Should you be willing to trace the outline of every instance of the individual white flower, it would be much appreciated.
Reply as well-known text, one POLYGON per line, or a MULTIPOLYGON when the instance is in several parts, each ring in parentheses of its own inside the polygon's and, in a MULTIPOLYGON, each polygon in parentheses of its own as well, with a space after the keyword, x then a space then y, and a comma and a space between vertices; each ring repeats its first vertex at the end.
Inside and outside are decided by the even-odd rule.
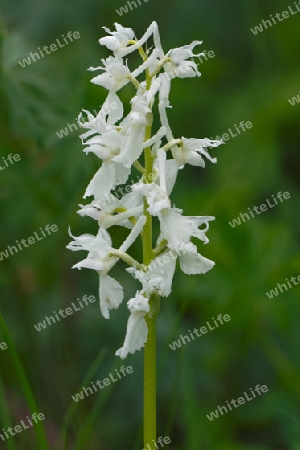
POLYGON ((135 278, 139 280, 142 284, 143 290, 149 298, 154 293, 155 293, 163 297, 167 297, 171 294, 172 282, 176 266, 177 253, 170 251, 166 251, 152 260, 145 270, 140 269, 140 270, 129 268, 127 270, 128 272, 133 274, 135 278))
POLYGON ((203 155, 213 163, 217 163, 217 158, 212 158, 206 150, 206 148, 217 147, 224 142, 216 140, 211 140, 207 138, 203 139, 190 139, 182 138, 182 146, 174 146, 171 150, 174 158, 180 166, 182 166, 187 163, 191 165, 196 166, 205 167, 205 162, 201 155, 203 155))
POLYGON ((171 49, 168 53, 168 62, 164 66, 167 73, 171 74, 175 77, 182 78, 188 78, 202 75, 199 73, 196 62, 186 60, 195 56, 199 56, 202 54, 194 54, 193 51, 194 47, 202 44, 202 41, 194 41, 190 44, 179 48, 171 49))
POLYGON ((116 56, 119 55, 121 50, 127 47, 129 41, 133 40, 135 33, 131 28, 126 28, 116 22, 115 24, 116 31, 110 31, 110 29, 106 27, 102 27, 106 32, 110 34, 110 36, 107 36, 100 39, 99 40, 100 45, 105 46, 110 50, 112 50, 116 56))
MULTIPOLYGON (((104 318, 109 319, 109 309, 115 309, 119 306, 123 299, 123 289, 119 282, 107 274, 120 258, 110 255, 116 250, 112 248, 112 241, 108 232, 100 227, 97 236, 85 234, 81 236, 77 237, 70 235, 75 240, 69 243, 67 248, 74 251, 84 250, 88 251, 87 258, 74 265, 72 268, 89 268, 97 271, 99 275, 99 291, 100 309, 104 318)), ((141 216, 126 239, 116 253, 127 255, 125 253, 137 238, 142 230, 146 220, 145 216, 141 216)))
POLYGON ((209 221, 214 220, 214 217, 210 216, 182 216, 180 210, 172 209, 168 210, 163 210, 159 218, 161 226, 161 233, 159 237, 158 242, 165 240, 167 241, 167 247, 178 255, 182 271, 187 274, 198 274, 205 273, 214 266, 214 262, 204 257, 197 252, 197 247, 189 241, 193 236, 208 244, 208 239, 205 233, 209 227, 209 221), (205 225, 205 229, 199 229, 198 227, 204 224, 205 225))
POLYGON ((104 70, 104 73, 92 78, 91 82, 95 84, 99 85, 105 88, 110 91, 116 92, 123 87, 129 82, 130 71, 118 58, 110 57, 105 60, 102 60, 104 67, 90 68, 89 70, 93 71, 98 70, 104 70))
POLYGON ((127 304, 131 314, 128 320, 127 326, 127 330, 125 340, 123 345, 120 349, 116 351, 116 355, 123 359, 127 357, 128 353, 132 354, 141 349, 145 344, 147 340, 147 336, 148 332, 147 324, 145 319, 145 315, 150 312, 149 299, 140 292, 137 292, 135 297, 129 300, 127 304))
POLYGON ((162 210, 159 217, 161 228, 161 233, 158 241, 167 240, 169 248, 176 251, 182 244, 186 244, 190 242, 191 237, 195 237, 206 243, 210 242, 205 234, 209 227, 209 223, 208 222, 215 219, 213 216, 182 216, 181 210, 172 208, 168 210, 162 210), (203 224, 205 224, 205 229, 199 229, 198 227, 203 224))
POLYGON ((71 235, 75 240, 70 243, 67 248, 74 251, 85 250, 89 252, 87 258, 74 265, 72 268, 87 268, 95 270, 99 273, 99 289, 100 309, 104 318, 109 319, 109 310, 117 308, 123 299, 123 288, 116 280, 107 275, 108 272, 118 260, 118 258, 109 256, 112 250, 112 244, 110 236, 106 230, 100 229, 96 237, 91 235, 84 235, 77 237, 71 235))

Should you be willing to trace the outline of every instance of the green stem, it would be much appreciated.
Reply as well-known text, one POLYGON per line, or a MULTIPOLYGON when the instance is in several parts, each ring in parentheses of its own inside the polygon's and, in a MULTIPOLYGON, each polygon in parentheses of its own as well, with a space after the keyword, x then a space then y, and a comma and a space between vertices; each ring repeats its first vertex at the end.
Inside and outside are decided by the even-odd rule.
POLYGON ((156 320, 154 319, 146 318, 148 329, 147 344, 146 342, 144 353, 144 448, 148 448, 147 445, 152 446, 155 441, 156 443, 156 320))
MULTIPOLYGON (((151 317, 151 311, 146 319, 148 330, 147 341, 145 346, 144 355, 144 449, 147 445, 152 446, 155 441, 156 443, 156 319, 151 317)), ((149 265, 153 257, 152 242, 152 217, 147 210, 148 207, 146 199, 144 199, 144 213, 147 219, 142 235, 143 251, 143 262, 145 266, 149 265)), ((148 176, 153 172, 153 158, 151 154, 151 148, 146 148, 144 151, 146 175, 145 173, 145 180, 152 178, 148 176)), ((150 122, 146 129, 145 141, 151 137, 152 122, 152 118, 150 118, 150 122)), ((155 299, 149 299, 150 307, 152 310, 152 301, 155 299)), ((149 77, 147 83, 149 86, 149 77)))

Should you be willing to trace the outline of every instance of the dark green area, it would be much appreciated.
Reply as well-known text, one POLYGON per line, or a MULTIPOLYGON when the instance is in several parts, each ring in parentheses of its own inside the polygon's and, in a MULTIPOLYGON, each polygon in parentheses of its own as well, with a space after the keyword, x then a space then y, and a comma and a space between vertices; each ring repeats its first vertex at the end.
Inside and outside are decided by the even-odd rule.
MULTIPOLYGON (((66 449, 138 450, 142 448, 142 351, 124 361, 135 369, 133 374, 78 403, 76 411, 71 396, 96 379, 101 380, 123 364, 113 354, 123 343, 129 313, 125 303, 106 320, 102 318, 97 302, 40 332, 33 325, 86 295, 98 295, 98 276, 92 271, 72 271, 70 267, 84 256, 67 250, 69 225, 75 235, 96 232, 96 224, 90 219, 75 215, 86 186, 97 167, 97 159, 83 153, 78 130, 61 139, 55 134, 75 122, 81 109, 97 110, 106 98, 105 90, 88 82, 93 75, 86 68, 99 65, 109 53, 96 42, 105 34, 100 26, 112 27, 115 21, 133 28, 139 37, 153 20, 158 21, 164 50, 202 39, 203 49, 215 51, 215 57, 199 64, 202 78, 174 80, 171 97, 170 123, 176 137, 216 137, 244 121, 251 121, 254 127, 209 153, 218 157, 218 165, 207 162, 205 170, 188 166, 180 174, 173 195, 173 202, 188 215, 216 215, 208 234, 211 243, 199 247, 200 253, 216 262, 216 267, 206 276, 188 276, 176 271, 172 296, 162 301, 158 325, 158 436, 170 436, 172 450, 300 450, 300 317, 299 286, 293 286, 271 299, 265 294, 277 285, 300 275, 299 236, 299 173, 300 103, 293 106, 288 102, 300 90, 300 12, 254 36, 250 29, 287 8, 294 2, 245 0, 232 2, 187 0, 183 2, 150 0, 120 17, 115 10, 125 5, 122 0, 86 1, 29 0, 25 2, 2 0, 0 28, 0 166, 10 153, 20 155, 21 160, 0 171, 1 228, 0 252, 49 224, 57 224, 59 231, 0 262, 1 311, 19 355, 40 412, 46 415, 45 426, 50 448, 54 449, 72 403, 64 431, 66 449), (205 416, 229 400, 237 398, 258 384, 269 386, 266 394, 211 422, 205 416), (199 328, 221 313, 230 315, 232 321, 174 351, 168 345, 195 327, 199 328), (18 62, 39 48, 53 43, 69 31, 79 31, 81 38, 23 68, 18 62), (290 193, 290 199, 232 228, 228 222, 281 191, 290 193)), ((30 412, 10 350, 0 350, 1 378, 0 429, 16 425, 30 412)), ((25 431, 0 444, 0 448, 28 450, 36 449, 34 433, 25 431)), ((132 296, 138 286, 120 264, 114 273, 125 288, 126 301, 132 296)), ((120 242, 124 235, 116 230, 113 238, 120 242)), ((131 90, 124 90, 123 101, 130 99, 131 90)), ((0 343, 6 339, 0 331, 0 343)))

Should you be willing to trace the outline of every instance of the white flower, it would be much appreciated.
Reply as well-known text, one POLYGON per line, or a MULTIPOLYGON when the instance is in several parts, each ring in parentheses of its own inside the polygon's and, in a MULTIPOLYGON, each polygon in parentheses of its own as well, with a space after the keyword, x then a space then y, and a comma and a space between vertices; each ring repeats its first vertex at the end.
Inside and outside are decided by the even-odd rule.
POLYGON ((125 28, 116 22, 115 24, 116 31, 110 31, 110 29, 106 27, 103 27, 105 31, 111 35, 104 37, 99 40, 100 45, 105 46, 109 49, 113 51, 116 56, 119 55, 121 49, 123 49, 127 47, 129 41, 134 39, 134 31, 130 28, 125 28))
POLYGON ((185 46, 173 49, 168 52, 170 62, 167 62, 164 67, 167 73, 169 73, 180 78, 188 78, 197 76, 201 75, 198 70, 196 62, 190 61, 186 61, 186 60, 195 56, 199 56, 202 54, 194 54, 193 51, 194 47, 202 44, 202 41, 195 41, 190 44, 185 46))
MULTIPOLYGON (((109 310, 117 308, 123 300, 123 289, 119 282, 107 275, 119 258, 111 255, 114 251, 109 233, 101 227, 96 237, 87 234, 77 237, 69 235, 75 239, 66 247, 72 251, 84 250, 88 251, 88 257, 73 266, 72 268, 87 268, 95 270, 99 273, 99 290, 100 310, 105 319, 109 319, 109 310)), ((146 220, 145 216, 141 216, 133 228, 128 236, 119 249, 119 253, 125 253, 137 238, 142 230, 146 220)))
POLYGON ((172 282, 176 266, 177 253, 170 251, 166 251, 152 260, 146 270, 127 269, 127 271, 131 273, 142 283, 143 290, 149 298, 153 293, 155 293, 163 297, 167 297, 171 294, 172 282))
POLYGON ((70 243, 67 248, 74 251, 81 250, 86 250, 89 252, 87 258, 74 265, 73 268, 87 268, 96 270, 99 274, 99 289, 100 309, 104 318, 109 319, 109 309, 117 308, 123 299, 123 288, 116 280, 108 276, 107 273, 119 259, 115 257, 109 257, 112 250, 111 243, 112 245, 111 239, 107 231, 100 229, 96 237, 89 235, 84 235, 77 237, 75 237, 70 234, 75 240, 70 243))
POLYGON ((99 85, 105 88, 110 91, 116 92, 117 91, 126 85, 129 81, 130 72, 127 66, 126 66, 116 58, 110 57, 106 60, 102 60, 104 67, 90 68, 89 70, 93 71, 98 70, 105 70, 105 73, 99 75, 93 78, 92 78, 91 82, 95 84, 99 85))
POLYGON ((214 266, 214 262, 204 257, 197 252, 197 247, 190 242, 191 237, 195 237, 208 244, 208 239, 205 234, 209 227, 209 221, 214 220, 214 217, 210 216, 182 216, 180 211, 173 209, 162 211, 160 216, 161 232, 158 242, 166 240, 168 248, 170 249, 178 255, 182 271, 187 274, 198 274, 205 273, 214 266), (197 228, 202 224, 206 225, 204 229, 197 228))
POLYGON ((132 354, 141 349, 145 344, 147 340, 148 329, 146 321, 144 317, 150 311, 149 300, 148 298, 144 296, 141 292, 137 292, 136 296, 129 300, 127 304, 131 314, 128 320, 127 326, 127 330, 125 340, 123 345, 120 349, 116 351, 116 355, 121 357, 123 360, 130 353, 132 354))
POLYGON ((208 243, 209 241, 205 234, 209 227, 208 222, 215 219, 213 216, 182 216, 181 211, 173 208, 169 210, 163 210, 159 217, 161 228, 161 233, 158 241, 167 240, 169 248, 175 251, 183 244, 186 244, 190 242, 191 237, 195 237, 201 240, 205 243, 208 243), (205 229, 197 229, 201 224, 205 224, 205 229))
POLYGON ((178 163, 181 166, 187 163, 191 165, 196 166, 205 167, 205 162, 201 155, 203 155, 213 163, 217 163, 217 158, 212 158, 209 154, 205 149, 212 147, 217 147, 224 142, 216 140, 211 140, 207 138, 203 139, 190 139, 182 138, 182 146, 173 147, 171 151, 174 158, 178 163))

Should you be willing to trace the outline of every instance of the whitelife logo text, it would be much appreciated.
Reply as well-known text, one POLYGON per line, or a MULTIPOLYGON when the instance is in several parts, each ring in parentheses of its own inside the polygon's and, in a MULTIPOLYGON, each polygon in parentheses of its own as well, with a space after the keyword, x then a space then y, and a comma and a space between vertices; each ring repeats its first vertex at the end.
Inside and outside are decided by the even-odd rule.
MULTIPOLYGON (((231 405, 237 408, 242 405, 247 401, 250 401, 257 397, 256 396, 252 388, 250 388, 250 389, 252 396, 249 398, 246 391, 243 393, 244 395, 235 400, 233 398, 230 402, 226 401, 226 406, 218 406, 218 408, 214 411, 207 415, 205 416, 211 421, 219 417, 220 412, 222 416, 223 415, 227 413, 232 410, 232 409, 231 405)), ((268 387, 265 385, 259 386, 261 385, 257 385, 254 389, 258 395, 259 396, 264 393, 268 392, 268 387)))
POLYGON ((248 211, 249 212, 241 213, 240 213, 238 217, 228 222, 232 228, 234 228, 242 223, 242 221, 245 222, 250 219, 255 217, 255 214, 258 215, 276 206, 291 197, 289 192, 278 192, 276 196, 272 195, 272 199, 267 198, 264 203, 258 206, 256 206, 252 207, 252 210, 249 206, 248 211))
POLYGON ((13 255, 19 251, 29 247, 29 245, 32 245, 38 241, 39 241, 46 237, 51 235, 51 233, 59 231, 58 230, 58 228, 56 224, 51 225, 47 224, 44 228, 40 227, 40 231, 36 232, 34 232, 34 236, 32 236, 26 239, 21 239, 21 241, 17 240, 16 240, 15 244, 17 245, 8 246, 6 250, 0 252, 0 261, 4 260, 3 259, 3 258, 7 258, 11 255, 13 255))
POLYGON ((213 316, 212 321, 214 322, 215 326, 216 327, 211 327, 211 325, 209 321, 206 322, 207 328, 206 326, 202 326, 199 330, 195 327, 193 331, 189 330, 188 331, 189 335, 180 335, 180 338, 176 341, 175 341, 171 344, 169 344, 169 346, 173 351, 189 342, 191 342, 191 339, 194 340, 196 335, 196 337, 200 337, 208 332, 213 330, 224 324, 224 322, 227 322, 231 320, 231 318, 228 314, 222 315, 224 314, 219 314, 216 320, 213 316))
POLYGON ((56 41, 49 46, 44 45, 43 49, 42 50, 39 46, 38 49, 39 54, 38 52, 34 53, 30 52, 29 56, 18 62, 21 66, 23 68, 30 65, 31 63, 41 59, 50 54, 58 50, 58 48, 62 48, 69 44, 71 42, 73 42, 73 39, 78 39, 81 37, 79 32, 77 31, 73 32, 69 31, 66 38, 63 34, 62 38, 65 43, 61 42, 57 37, 56 41))
POLYGON ((114 374, 110 373, 107 378, 105 378, 102 380, 98 380, 95 382, 92 381, 90 386, 86 387, 83 387, 83 390, 73 396, 71 396, 73 400, 73 401, 78 402, 79 400, 83 400, 85 396, 88 396, 98 391, 98 388, 102 389, 107 386, 111 384, 111 382, 115 382, 123 378, 128 374, 134 373, 133 372, 133 367, 131 366, 122 366, 119 370, 115 369, 116 374, 114 374), (114 378, 114 375, 118 376, 116 377, 118 378, 114 378))

